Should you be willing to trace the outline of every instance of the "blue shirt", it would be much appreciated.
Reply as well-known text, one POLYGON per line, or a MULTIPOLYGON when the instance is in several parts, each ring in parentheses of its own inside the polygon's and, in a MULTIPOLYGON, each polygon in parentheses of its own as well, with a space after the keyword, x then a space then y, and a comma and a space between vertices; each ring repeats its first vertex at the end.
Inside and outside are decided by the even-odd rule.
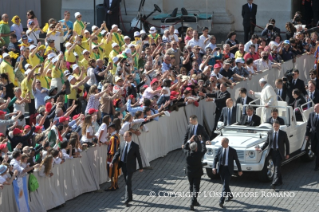
POLYGON ((162 64, 162 73, 164 73, 169 70, 170 70, 171 64, 166 64, 164 61, 162 64))
MULTIPOLYGON (((69 28, 69 29, 73 29, 73 23, 71 21, 67 21, 66 23, 69 28)), ((65 20, 64 22, 64 19, 60 20, 59 23, 60 21, 63 25, 62 24, 63 28, 67 28, 66 27, 64 24, 65 20)), ((65 31, 64 34, 65 36, 67 33, 67 31, 65 31)))
POLYGON ((38 109, 42 104, 42 106, 46 104, 45 103, 44 99, 47 95, 48 97, 48 89, 44 88, 42 88, 42 86, 40 91, 39 89, 35 88, 35 90, 32 89, 32 93, 34 97, 35 101, 35 108, 38 109), (42 93, 41 90, 42 90, 46 90, 46 92, 42 93))

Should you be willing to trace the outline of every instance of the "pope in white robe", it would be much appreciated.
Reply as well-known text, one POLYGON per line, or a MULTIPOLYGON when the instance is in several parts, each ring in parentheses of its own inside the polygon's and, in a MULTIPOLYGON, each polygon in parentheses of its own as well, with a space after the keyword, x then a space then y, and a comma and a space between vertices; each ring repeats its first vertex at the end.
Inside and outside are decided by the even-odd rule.
POLYGON ((262 89, 262 91, 260 92, 255 92, 251 90, 250 91, 251 94, 260 99, 260 104, 264 106, 266 107, 262 107, 262 119, 264 123, 265 123, 267 119, 271 117, 271 112, 272 108, 277 106, 277 96, 272 86, 269 83, 268 85, 267 81, 263 78, 259 80, 259 83, 262 89))

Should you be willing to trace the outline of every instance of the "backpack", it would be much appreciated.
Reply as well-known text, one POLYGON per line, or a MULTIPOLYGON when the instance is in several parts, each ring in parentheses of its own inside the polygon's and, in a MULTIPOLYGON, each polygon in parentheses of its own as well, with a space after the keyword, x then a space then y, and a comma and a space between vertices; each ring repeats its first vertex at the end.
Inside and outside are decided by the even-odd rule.
POLYGON ((38 181, 36 177, 31 173, 29 176, 29 180, 28 185, 29 191, 32 192, 36 191, 39 187, 38 181))

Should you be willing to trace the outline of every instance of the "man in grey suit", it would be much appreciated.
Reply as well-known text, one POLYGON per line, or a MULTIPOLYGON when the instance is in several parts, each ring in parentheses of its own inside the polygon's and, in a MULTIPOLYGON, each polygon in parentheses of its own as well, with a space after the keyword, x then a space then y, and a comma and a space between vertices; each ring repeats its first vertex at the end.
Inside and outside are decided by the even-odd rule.
POLYGON ((220 121, 224 123, 224 126, 229 126, 235 123, 236 121, 236 113, 237 107, 232 104, 234 104, 232 99, 230 98, 229 97, 226 101, 226 104, 227 106, 223 108, 221 114, 219 118, 219 122, 220 121))
POLYGON ((273 122, 273 130, 270 132, 268 134, 267 140, 261 148, 256 148, 257 151, 261 151, 265 149, 268 145, 270 150, 269 154, 271 155, 274 165, 275 172, 273 178, 273 180, 271 186, 274 190, 276 185, 277 186, 278 186, 282 185, 281 164, 282 160, 287 159, 289 159, 289 141, 287 135, 285 131, 279 130, 280 124, 278 120, 277 120, 273 122), (284 154, 285 149, 286 151, 286 157, 284 154))
POLYGON ((125 200, 124 204, 128 207, 130 201, 133 201, 132 194, 132 178, 133 174, 136 169, 136 160, 138 161, 139 167, 139 171, 141 172, 143 171, 142 162, 139 150, 139 145, 132 141, 132 132, 128 131, 127 130, 124 134, 125 145, 123 150, 122 148, 121 150, 121 146, 119 146, 118 150, 114 155, 113 159, 109 166, 112 168, 114 162, 117 161, 120 156, 120 160, 118 168, 122 168, 123 173, 125 182, 126 183, 125 194, 125 200))
POLYGON ((316 104, 314 107, 314 112, 310 113, 309 116, 307 124, 306 136, 306 140, 311 139, 311 151, 314 152, 314 153, 316 157, 315 164, 315 169, 313 170, 318 171, 319 169, 319 131, 318 133, 319 125, 319 104, 316 104))

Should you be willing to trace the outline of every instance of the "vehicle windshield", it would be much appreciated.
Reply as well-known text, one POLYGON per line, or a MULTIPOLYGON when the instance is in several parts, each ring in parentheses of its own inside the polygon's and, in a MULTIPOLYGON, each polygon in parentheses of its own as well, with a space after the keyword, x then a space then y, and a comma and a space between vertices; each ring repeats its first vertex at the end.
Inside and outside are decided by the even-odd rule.
POLYGON ((251 137, 253 134, 258 135, 263 134, 267 134, 269 129, 263 129, 257 128, 259 129, 247 128, 248 129, 242 128, 223 128, 222 130, 222 134, 225 135, 232 135, 237 134, 243 136, 248 136, 249 133, 251 137))

